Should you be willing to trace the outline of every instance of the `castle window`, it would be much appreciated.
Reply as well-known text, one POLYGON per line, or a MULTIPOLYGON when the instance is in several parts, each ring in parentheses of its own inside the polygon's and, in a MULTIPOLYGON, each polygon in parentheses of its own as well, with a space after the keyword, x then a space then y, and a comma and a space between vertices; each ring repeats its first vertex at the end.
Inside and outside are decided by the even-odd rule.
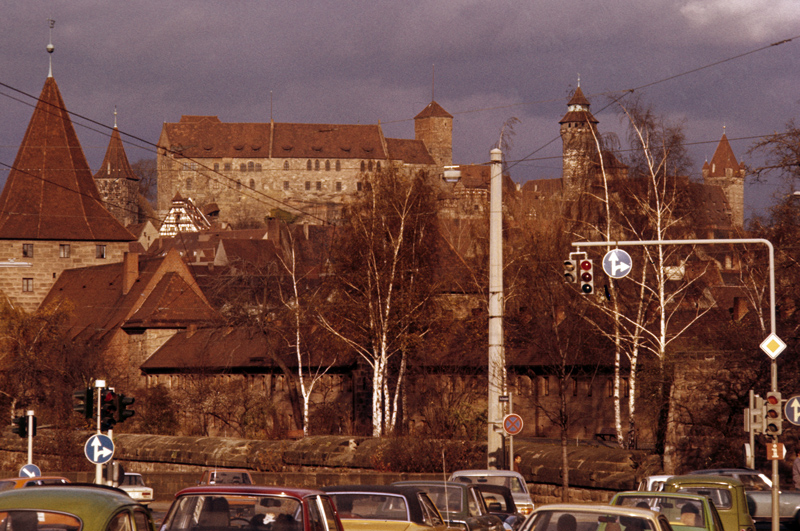
POLYGON ((328 160, 326 160, 325 163, 325 171, 330 171, 331 169, 330 161, 328 160))
POLYGON ((224 163, 224 171, 231 171, 232 169, 232 164, 230 163, 224 163))
POLYGON ((60 244, 59 247, 59 257, 62 258, 69 258, 70 256, 70 244, 60 244))
POLYGON ((186 188, 187 190, 191 190, 192 188, 192 180, 191 178, 187 178, 186 181, 186 188))
POLYGON ((360 180, 357 184, 357 191, 362 191, 362 188, 363 186, 361 181, 360 180))
POLYGON ((34 244, 30 243, 25 243, 27 244, 22 244, 22 257, 31 258, 33 258, 34 254, 34 244))
POLYGON ((363 172, 366 170, 366 165, 365 161, 362 160, 360 166, 360 171, 363 172))
POLYGON ((381 170, 381 163, 379 160, 376 164, 376 169, 379 173, 381 170))
POLYGON ((320 191, 322 187, 321 184, 322 184, 321 181, 317 181, 316 184, 316 190, 319 191, 320 191))
POLYGON ((33 278, 23 278, 22 281, 22 291, 25 292, 33 292, 33 278))
POLYGON ((606 383, 606 391, 607 397, 611 398, 612 397, 614 396, 614 384, 613 379, 609 378, 606 383))
POLYGON ((342 183, 340 182, 336 182, 335 184, 335 188, 337 192, 340 192, 342 189, 342 183))
POLYGON ((312 170, 312 162, 313 161, 309 160, 307 162, 307 170, 312 170))
POLYGON ((237 180, 236 187, 237 190, 240 190, 242 186, 241 179, 237 180))
POLYGON ((571 379, 572 395, 574 397, 578 396, 578 384, 577 379, 573 378, 571 379))
POLYGON ((255 171, 260 172, 262 171, 262 167, 261 163, 256 163, 255 166, 255 171))
POLYGON ((100 244, 96 246, 96 259, 105 259, 106 257, 106 245, 100 244))
POLYGON ((373 171, 373 161, 371 160, 369 161, 368 162, 368 171, 373 171))
POLYGON ((622 378, 623 394, 624 397, 629 397, 630 393, 629 382, 628 378, 622 378))
POLYGON ((255 189, 255 183, 254 179, 250 179, 249 183, 249 187, 252 189, 255 189))
POLYGON ((290 185, 289 181, 284 181, 283 184, 283 188, 284 190, 288 190, 290 189, 290 185))
POLYGON ((335 163, 335 170, 337 171, 341 171, 341 161, 337 160, 335 163))
POLYGON ((287 159, 285 162, 284 160, 283 169, 285 170, 289 170, 289 162, 287 159))
POLYGON ((318 171, 320 168, 320 162, 318 159, 314 161, 314 169, 318 171))
POLYGON ((548 376, 544 376, 543 378, 542 376, 542 392, 544 396, 549 396, 550 394, 550 381, 548 376))
POLYGON ((213 171, 218 172, 220 167, 219 163, 214 163, 213 166, 213 171))
POLYGON ((245 163, 241 163, 240 166, 240 172, 246 172, 247 170, 247 165, 245 163))
POLYGON ((311 182, 309 181, 305 181, 305 190, 310 190, 311 188, 311 182))
POLYGON ((249 161, 251 162, 248 162, 248 171, 252 172, 255 171, 255 165, 253 161, 249 161))

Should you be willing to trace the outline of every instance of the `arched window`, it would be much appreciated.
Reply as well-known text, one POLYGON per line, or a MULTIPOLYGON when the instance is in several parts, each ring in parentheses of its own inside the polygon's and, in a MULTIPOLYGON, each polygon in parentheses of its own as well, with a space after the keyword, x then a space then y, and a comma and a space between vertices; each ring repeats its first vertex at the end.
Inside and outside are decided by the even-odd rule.
POLYGON ((360 171, 363 172, 366 170, 366 166, 365 161, 362 160, 360 166, 360 171))
POLYGON ((186 181, 186 189, 191 191, 193 182, 192 183, 192 178, 187 178, 186 181))
POLYGON ((368 171, 373 171, 373 162, 374 161, 370 160, 368 162, 368 171))
POLYGON ((379 161, 377 161, 376 165, 376 169, 379 173, 381 170, 381 162, 379 161))
POLYGON ((341 171, 341 161, 339 160, 337 160, 335 164, 335 170, 337 171, 341 171))
POLYGON ((307 170, 312 170, 312 162, 313 161, 309 160, 307 162, 307 170))
POLYGON ((242 185, 241 180, 237 180, 237 183, 236 188, 240 190, 242 185))
POLYGON ((245 163, 241 163, 240 166, 240 172, 246 172, 247 170, 247 165, 245 163))
POLYGON ((248 171, 254 171, 255 167, 255 166, 253 161, 249 161, 251 162, 248 162, 248 171))
POLYGON ((250 179, 249 183, 249 187, 252 189, 255 189, 255 183, 254 179, 250 179))
POLYGON ((255 166, 255 171, 257 172, 261 172, 262 170, 262 164, 260 163, 256 163, 255 166))
POLYGON ((314 169, 318 171, 320 168, 320 162, 318 159, 314 161, 314 169))
POLYGON ((285 170, 289 170, 289 161, 287 160, 285 161, 284 162, 283 169, 285 170))
POLYGON ((331 167, 330 162, 331 161, 327 160, 325 162, 325 169, 326 171, 330 171, 331 167))

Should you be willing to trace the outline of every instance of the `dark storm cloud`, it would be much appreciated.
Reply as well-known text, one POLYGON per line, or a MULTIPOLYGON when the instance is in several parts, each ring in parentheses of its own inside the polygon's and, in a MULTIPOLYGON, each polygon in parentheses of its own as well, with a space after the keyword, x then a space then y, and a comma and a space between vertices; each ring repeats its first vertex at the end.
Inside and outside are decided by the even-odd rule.
MULTIPOLYGON (((112 2, 100 1, 19 2, 5 6, 0 26, 0 81, 38 96, 47 72, 47 17, 54 17, 54 75, 70 110, 111 126, 116 105, 120 130, 156 143, 163 121, 177 121, 182 114, 213 114, 225 121, 267 121, 271 111, 278 122, 383 123, 387 136, 413 137, 413 118, 434 96, 454 117, 454 157, 457 163, 485 162, 504 122, 513 116, 520 118, 509 159, 535 158, 515 166, 511 175, 518 180, 559 175, 560 142, 556 140, 567 97, 580 79, 604 130, 624 131, 613 109, 601 110, 619 93, 747 52, 800 33, 800 7, 792 0, 508 1, 372 1, 361 0, 296 2, 224 0, 212 1, 185 0, 112 2)), ((710 142, 692 148, 697 170, 712 153, 724 127, 740 160, 751 142, 734 139, 780 131, 788 119, 796 117, 798 102, 797 45, 794 41, 637 91, 660 112, 674 121, 684 121, 689 142, 710 142)), ((0 162, 11 165, 32 109, 3 90, 0 162)), ((91 165, 96 166, 102 158, 108 137, 79 126, 77 131, 91 165)), ((772 188, 748 186, 746 205, 763 209, 772 188)), ((127 152, 132 160, 153 155, 132 145, 127 152)))

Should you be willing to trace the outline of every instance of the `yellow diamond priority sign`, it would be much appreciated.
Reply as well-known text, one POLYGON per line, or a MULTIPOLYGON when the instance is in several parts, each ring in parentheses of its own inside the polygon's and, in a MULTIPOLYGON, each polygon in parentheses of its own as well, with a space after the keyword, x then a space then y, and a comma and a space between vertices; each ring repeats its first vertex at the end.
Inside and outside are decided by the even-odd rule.
POLYGON ((776 359, 781 352, 786 348, 786 344, 779 338, 775 334, 771 334, 760 344, 760 348, 772 359, 776 359))

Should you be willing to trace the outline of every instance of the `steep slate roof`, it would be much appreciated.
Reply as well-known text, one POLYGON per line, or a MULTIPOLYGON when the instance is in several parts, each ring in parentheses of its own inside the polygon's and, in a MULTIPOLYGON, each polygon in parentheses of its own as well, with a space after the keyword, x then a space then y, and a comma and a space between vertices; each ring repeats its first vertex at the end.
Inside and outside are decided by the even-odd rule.
POLYGON ((126 179, 136 181, 140 180, 134 173, 129 163, 118 129, 116 125, 113 129, 104 159, 99 170, 94 176, 95 179, 126 179))
POLYGON ((708 171, 709 177, 722 177, 726 176, 726 169, 731 168, 734 172, 738 172, 742 168, 737 161, 726 135, 723 133, 722 137, 709 164, 708 161, 704 163, 703 169, 708 171))
POLYGON ((431 165, 435 165, 436 163, 429 153, 425 145, 421 140, 401 139, 386 138, 386 142, 389 153, 392 160, 401 160, 408 163, 431 165))
POLYGON ((598 124, 599 122, 592 114, 589 109, 590 107, 590 103, 581 90, 580 86, 578 86, 568 103, 568 111, 559 122, 561 124, 571 122, 598 124))
POLYGON ((67 326, 69 336, 102 342, 120 328, 140 328, 145 326, 179 328, 195 324, 206 324, 220 321, 218 314, 212 309, 177 252, 173 250, 164 257, 130 257, 137 260, 138 271, 128 293, 123 293, 125 262, 67 270, 61 274, 41 305, 46 305, 61 299, 69 300, 76 308, 67 326))
POLYGON ((89 167, 54 78, 47 78, 0 198, 0 239, 54 240, 71 241, 132 241, 136 239, 103 206, 89 167))

